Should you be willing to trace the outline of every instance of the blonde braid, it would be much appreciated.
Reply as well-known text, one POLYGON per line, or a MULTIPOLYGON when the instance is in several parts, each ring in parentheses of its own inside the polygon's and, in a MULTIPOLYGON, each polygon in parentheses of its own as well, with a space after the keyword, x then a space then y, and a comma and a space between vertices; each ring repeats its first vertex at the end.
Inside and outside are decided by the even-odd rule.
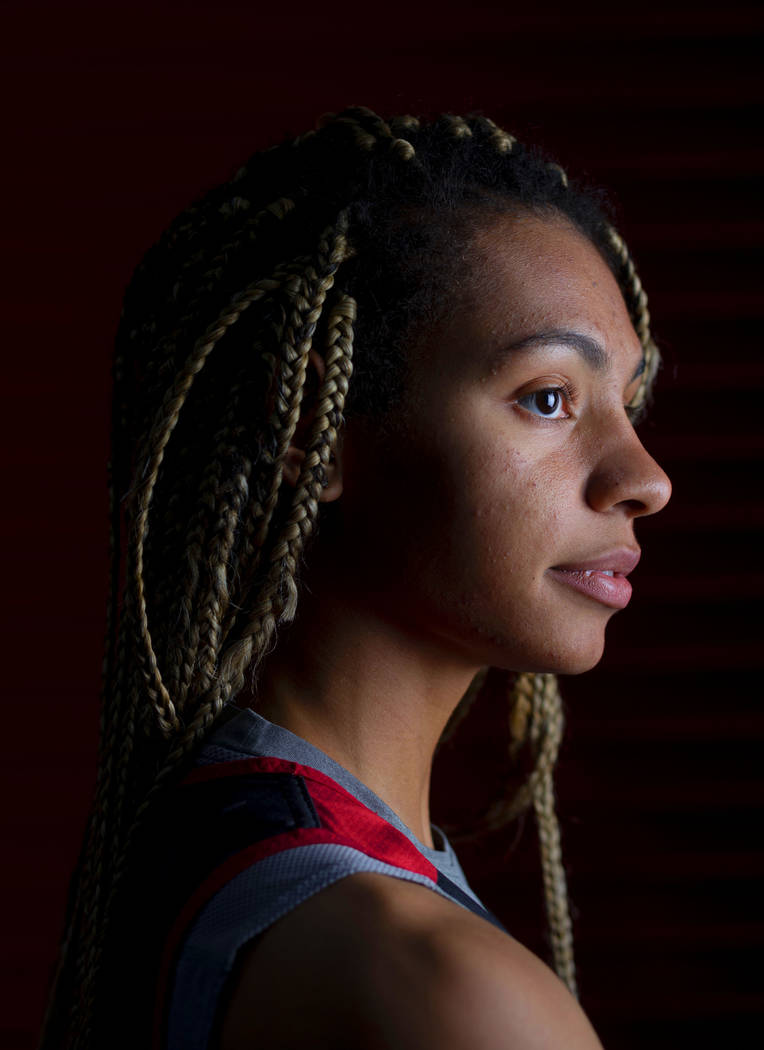
MULTIPOLYGON (((244 541, 251 555, 246 578, 240 589, 244 595, 257 573, 276 509, 282 482, 284 459, 294 434, 299 418, 312 335, 327 289, 322 287, 316 292, 310 292, 316 285, 316 273, 309 265, 303 277, 292 277, 286 284, 284 289, 293 301, 291 315, 282 329, 280 367, 276 369, 274 380, 277 384, 274 406, 268 425, 270 430, 277 435, 275 452, 263 451, 262 458, 271 470, 268 492, 263 502, 257 506, 248 523, 248 534, 244 541), (299 333, 308 333, 306 338, 301 338, 299 333), (258 528, 254 534, 255 520, 258 528)), ((224 641, 236 618, 236 610, 225 608, 222 622, 216 632, 217 641, 224 641)), ((209 649, 208 676, 197 693, 204 691, 209 685, 219 653, 209 649)), ((217 622, 220 609, 214 615, 217 622)))
MULTIPOLYGON (((88 1045, 97 978, 102 951, 105 920, 109 913, 110 893, 104 898, 103 887, 112 886, 114 851, 106 847, 118 845, 125 815, 125 803, 129 787, 128 771, 133 756, 135 737, 135 707, 121 701, 127 694, 126 656, 131 620, 130 609, 123 610, 114 671, 115 687, 107 712, 99 748, 98 776, 86 834, 86 845, 71 916, 62 949, 56 980, 67 970, 76 993, 70 998, 64 1046, 88 1045), (73 961, 70 956, 71 943, 78 943, 79 952, 73 961)), ((46 1015, 46 1029, 53 1017, 46 1015)))
MULTIPOLYGON (((282 623, 294 619, 297 604, 296 571, 296 560, 314 528, 317 517, 319 496, 326 482, 326 468, 337 438, 337 432, 352 370, 352 322, 355 317, 355 300, 344 294, 330 313, 326 354, 326 372, 320 389, 315 418, 306 442, 306 451, 293 502, 293 511, 283 535, 284 551, 282 555, 287 572, 287 598, 280 618, 282 623)), ((279 557, 280 546, 271 555, 275 562, 279 557)))
MULTIPOLYGON (((295 334, 303 325, 306 312, 311 308, 306 296, 310 290, 306 272, 312 265, 310 257, 299 257, 283 269, 291 276, 282 289, 291 302, 291 311, 287 319, 280 325, 272 323, 279 346, 279 359, 272 353, 262 353, 262 360, 266 368, 265 389, 273 394, 273 404, 265 431, 276 436, 273 450, 261 449, 261 461, 271 470, 266 497, 252 501, 244 513, 241 541, 241 548, 244 565, 238 588, 241 595, 247 594, 256 576, 277 504, 283 473, 283 459, 292 436, 285 428, 285 421, 292 410, 296 394, 293 369, 295 334)), ((228 634, 239 610, 229 608, 223 633, 228 634)), ((347 220, 344 214, 337 220, 343 228, 347 220)), ((346 243, 345 258, 349 258, 352 253, 346 243)), ((302 387, 298 395, 302 398, 302 387)))
POLYGON ((485 685, 489 670, 487 666, 480 669, 474 677, 464 695, 450 717, 438 742, 438 747, 451 741, 457 730, 469 713, 474 703, 480 695, 485 685))
POLYGON ((472 129, 467 121, 463 117, 455 115, 447 114, 445 118, 452 134, 456 139, 472 137, 473 133, 472 129))
POLYGON ((567 174, 560 164, 550 162, 546 164, 547 170, 556 173, 563 189, 567 189, 569 185, 569 182, 567 174))
POLYGON ((329 113, 324 115, 319 122, 319 128, 330 126, 347 127, 350 131, 354 142, 361 150, 370 152, 383 142, 396 155, 405 161, 411 161, 415 155, 415 148, 406 138, 400 137, 395 132, 419 127, 418 122, 413 118, 405 117, 399 118, 395 126, 396 130, 370 109, 359 105, 345 110, 341 114, 329 113))
POLYGON ((307 323, 305 319, 315 304, 308 299, 310 279, 307 273, 301 277, 294 277, 287 285, 285 290, 292 300, 292 310, 281 337, 279 366, 275 374, 276 387, 274 405, 268 425, 277 436, 274 453, 264 452, 264 458, 269 461, 273 471, 269 490, 263 504, 259 527, 254 540, 254 547, 258 558, 268 534, 277 502, 282 480, 284 459, 297 424, 312 337, 300 348, 298 335, 307 323))
POLYGON ((625 242, 613 227, 608 225, 607 230, 607 238, 618 260, 621 270, 621 284, 626 287, 627 300, 633 325, 642 345, 645 358, 645 365, 638 389, 631 403, 631 407, 639 408, 645 404, 660 366, 660 353, 650 333, 650 316, 647 303, 647 296, 637 273, 625 242))
MULTIPOLYGON (((309 489, 302 481, 304 472, 315 465, 307 453, 287 522, 270 555, 266 582, 252 616, 244 626, 240 637, 223 656, 221 663, 221 678, 229 683, 228 689, 235 693, 243 684, 244 669, 252 664, 255 671, 275 630, 277 616, 285 623, 293 617, 296 606, 296 588, 294 580, 297 553, 312 529, 317 507, 309 489)), ((331 332, 333 341, 346 360, 344 366, 338 363, 339 373, 327 370, 318 402, 323 407, 329 392, 337 401, 336 411, 341 413, 350 372, 350 357, 352 350, 351 327, 354 305, 348 297, 343 297, 341 313, 334 312, 331 332), (346 322, 339 323, 343 316, 346 322)), ((337 228, 335 244, 330 257, 335 267, 346 257, 349 250, 344 231, 346 216, 337 228)), ((323 298, 333 282, 333 271, 324 278, 319 287, 321 302, 314 306, 312 327, 318 319, 323 298)), ((291 412, 288 423, 288 444, 296 426, 296 417, 291 412)), ((323 415, 319 413, 312 429, 312 434, 322 433, 315 428, 323 426, 323 415)), ((303 344, 304 361, 308 358, 309 344, 303 344)), ((333 442, 336 437, 335 424, 330 428, 333 442)))
MULTIPOLYGON (((181 628, 179 637, 174 640, 168 636, 168 680, 176 684, 177 695, 176 706, 182 708, 185 704, 194 674, 201 639, 202 621, 193 615, 197 599, 204 544, 211 518, 216 512, 215 500, 222 475, 223 466, 220 458, 224 451, 226 434, 234 425, 235 416, 240 407, 237 399, 240 385, 234 384, 225 416, 220 429, 215 437, 216 453, 206 467, 200 486, 197 511, 191 519, 183 546, 184 556, 181 570, 185 570, 185 584, 179 600, 178 618, 181 628)), ((303 261, 297 260, 293 263, 278 267, 272 276, 274 291, 294 295, 294 289, 298 287, 301 279, 294 271, 303 261)), ((264 525, 257 542, 264 541, 278 492, 278 483, 272 488, 272 500, 265 508, 257 504, 253 515, 249 516, 246 523, 247 534, 251 536, 254 529, 253 518, 264 525)), ((255 574, 258 550, 249 550, 254 556, 248 575, 255 574)), ((233 613, 226 608, 224 631, 230 626, 233 613)), ((298 326, 302 317, 300 310, 294 310, 293 325, 298 326)), ((270 426, 280 423, 281 417, 276 413, 271 417, 270 426)), ((252 349, 253 356, 260 348, 260 344, 255 344, 252 349)), ((271 385, 272 373, 269 368, 267 386, 271 385)), ((207 617, 208 634, 213 622, 207 617)), ((245 478, 249 476, 250 465, 245 473, 245 478)))
MULTIPOLYGON (((127 631, 120 633, 115 658, 114 676, 115 684, 112 703, 102 705, 101 734, 99 739, 98 770, 93 802, 89 816, 86 835, 87 845, 83 855, 83 864, 80 876, 80 888, 72 918, 73 925, 82 923, 84 915, 85 928, 95 925, 97 915, 98 885, 104 873, 105 847, 109 832, 114 831, 120 815, 118 803, 123 793, 120 775, 125 757, 132 745, 132 736, 129 731, 124 734, 120 733, 122 719, 129 716, 129 704, 122 708, 123 680, 121 673, 126 665, 127 631), (118 754, 121 762, 114 762, 118 754), (87 901, 87 912, 83 909, 87 901)), ((126 611, 121 622, 126 625, 129 615, 126 611)))
MULTIPOLYGON (((244 223, 236 232, 233 238, 222 243, 207 265, 201 277, 196 281, 194 293, 190 298, 185 311, 178 321, 177 327, 183 329, 194 318, 196 309, 203 295, 215 290, 219 285, 228 262, 240 252, 244 241, 254 241, 264 221, 285 219, 297 206, 292 196, 282 196, 274 200, 251 215, 247 215, 244 223)), ((177 301, 181 298, 186 276, 202 259, 203 250, 186 258, 180 267, 178 275, 172 289, 172 298, 177 301)), ((219 205, 217 212, 226 218, 234 218, 242 211, 247 211, 251 205, 243 197, 235 196, 219 205)), ((199 227, 193 227, 194 232, 198 233, 199 227)), ((166 348, 160 345, 160 349, 166 352, 166 348)))
MULTIPOLYGON (((206 265, 202 274, 194 280, 193 288, 181 314, 170 332, 161 338, 154 346, 153 358, 158 361, 156 381, 160 391, 150 390, 145 399, 147 404, 155 403, 166 384, 165 376, 171 376, 175 365, 175 351, 180 334, 186 332, 197 319, 199 312, 220 285, 227 268, 240 253, 245 240, 253 241, 265 220, 283 220, 295 209, 295 201, 290 197, 279 197, 251 216, 247 215, 244 225, 231 239, 226 240, 206 265)), ((188 233, 190 241, 208 224, 205 211, 193 206, 178 218, 159 242, 172 244, 176 251, 182 234, 188 233), (187 221, 187 217, 198 218, 199 226, 187 221)), ((189 282, 188 274, 203 260, 204 250, 198 250, 193 254, 183 257, 171 293, 171 301, 178 301, 182 291, 189 282)), ((183 523, 181 518, 171 516, 169 504, 167 516, 168 527, 163 528, 161 538, 166 552, 174 551, 181 542, 183 523)), ((249 203, 239 196, 218 206, 217 213, 230 218, 247 208, 249 203)), ((171 583, 170 579, 164 575, 158 580, 155 594, 156 604, 161 606, 171 583)), ((144 323, 144 328, 152 333, 156 331, 157 314, 153 312, 144 323)), ((288 267, 280 267, 271 276, 273 280, 281 281, 288 267)), ((140 333, 136 328, 130 332, 130 341, 135 342, 140 333)), ((137 274, 142 274, 145 263, 138 268, 137 274)), ((124 434, 126 429, 123 422, 120 432, 124 434)), ((152 421, 147 420, 145 430, 152 421)))
MULTIPOLYGON (((64 1045, 76 1045, 79 1037, 88 1042, 89 1016, 94 997, 94 984, 100 952, 101 920, 104 914, 103 886, 108 884, 110 853, 106 848, 106 843, 118 841, 121 813, 120 803, 125 796, 125 770, 132 747, 134 734, 129 730, 123 736, 119 732, 121 721, 126 719, 131 727, 133 722, 130 705, 120 706, 122 675, 127 644, 127 631, 120 633, 115 666, 115 694, 102 722, 104 728, 100 742, 98 774, 94 798, 88 822, 82 868, 58 968, 57 982, 66 971, 78 994, 70 999, 64 1045), (73 961, 70 957, 70 947, 75 941, 79 942, 79 954, 73 961), (118 753, 120 761, 115 763, 114 758, 118 753)), ((130 613, 124 613, 120 626, 125 626, 130 613)))
POLYGON ((389 120, 388 125, 391 131, 394 135, 402 137, 404 132, 409 134, 418 132, 421 127, 420 121, 415 117, 411 115, 400 115, 394 117, 389 120))
POLYGON ((578 996, 574 961, 572 927, 569 911, 566 877, 563 865, 559 825, 555 810, 553 782, 553 772, 563 733, 564 723, 560 694, 556 677, 550 674, 534 675, 534 720, 541 739, 536 741, 537 762, 530 779, 532 798, 540 844, 545 899, 555 970, 574 996, 578 996))
MULTIPOLYGON (((96 786, 79 863, 79 881, 88 889, 92 887, 94 866, 99 867, 102 851, 115 751, 116 727, 113 715, 115 705, 108 705, 105 701, 111 683, 120 681, 119 671, 124 654, 125 640, 123 635, 115 647, 119 585, 120 525, 121 508, 116 496, 116 482, 117 468, 113 454, 107 464, 107 480, 109 528, 108 551, 109 564, 105 635, 102 668, 103 695, 100 713, 99 743, 96 786)), ((82 903, 88 894, 79 894, 72 897, 72 909, 62 940, 52 995, 46 1013, 45 1026, 49 1020, 56 986, 68 962, 75 929, 79 929, 82 921, 82 903)), ((112 427, 114 434, 125 424, 126 408, 119 396, 122 390, 124 370, 124 358, 117 353, 114 363, 114 403, 112 427)))
POLYGON ((512 152, 517 140, 510 134, 501 128, 489 118, 481 115, 466 117, 466 122, 471 129, 478 128, 486 134, 491 145, 501 154, 508 154, 512 152))
MULTIPOLYGON (((325 342, 325 361, 327 372, 322 388, 323 398, 316 407, 319 421, 323 419, 326 410, 325 397, 339 390, 344 402, 351 370, 352 322, 355 316, 355 302, 347 296, 342 296, 337 304, 329 312, 325 342), (335 342, 346 351, 335 361, 335 342)), ((239 593, 243 596, 248 593, 258 565, 280 487, 281 473, 279 469, 277 478, 275 470, 265 505, 258 502, 245 519, 241 542, 243 562, 250 567, 239 581, 239 593), (259 527, 255 536, 255 525, 259 527)), ((323 472, 327 457, 336 442, 336 430, 342 419, 334 413, 327 417, 328 424, 325 439, 329 447, 322 451, 321 465, 316 465, 317 476, 325 478, 323 472)), ((229 634, 240 608, 232 603, 226 615, 224 626, 224 636, 229 634)), ((288 446, 283 433, 275 455, 268 457, 280 467, 284 451, 288 446)), ((273 416, 272 424, 280 422, 279 416, 273 416)), ((233 685, 232 692, 238 691, 239 686, 233 685)))
POLYGON ((180 575, 187 574, 178 603, 178 636, 167 635, 167 681, 174 686, 177 711, 183 711, 197 664, 200 647, 214 653, 218 646, 209 638, 220 626, 220 616, 209 616, 209 603, 216 601, 221 607, 228 607, 228 585, 226 578, 227 562, 233 546, 238 519, 249 496, 249 482, 253 463, 244 455, 236 474, 221 491, 224 468, 224 457, 235 452, 235 440, 244 430, 243 425, 236 422, 243 382, 242 377, 232 385, 228 406, 221 424, 214 437, 215 452, 205 468, 199 488, 197 513, 191 519, 185 542, 180 575), (204 542, 208 535, 212 550, 206 560, 210 570, 210 590, 204 599, 199 599, 200 574, 199 567, 203 562, 204 542), (196 607, 204 611, 196 619, 191 614, 196 607))
MULTIPOLYGON (((233 546, 235 524, 239 519, 247 496, 242 484, 236 506, 226 508, 225 541, 216 560, 213 537, 213 554, 209 562, 216 565, 216 571, 212 574, 209 598, 202 605, 201 622, 208 625, 207 640, 202 648, 201 665, 197 693, 202 694, 209 688, 216 671, 220 643, 225 641, 226 623, 230 627, 233 618, 229 615, 230 596, 225 575, 226 559, 233 546), (206 669, 204 663, 205 650, 207 660, 206 669)), ((271 491, 261 517, 261 527, 252 552, 252 570, 257 569, 258 555, 271 519, 281 482, 284 455, 292 439, 299 414, 310 343, 300 350, 299 367, 290 377, 291 396, 285 400, 280 394, 277 398, 277 405, 272 422, 277 426, 283 422, 278 450, 274 460, 275 468, 271 491)), ((298 285, 295 296, 296 306, 292 322, 287 328, 288 335, 284 344, 288 356, 293 353, 291 342, 301 322, 304 329, 316 326, 310 311, 321 305, 315 298, 311 304, 302 294, 298 285)), ((310 287, 310 278, 316 275, 310 270, 305 285, 310 287)), ((244 478, 239 474, 238 481, 243 482, 244 478)))
MULTIPOLYGON (((236 558, 237 572, 237 601, 243 601, 249 592, 255 578, 260 562, 261 548, 257 546, 257 537, 262 536, 264 540, 267 533, 262 527, 267 516, 270 522, 276 500, 274 499, 272 507, 262 501, 257 492, 257 485, 250 485, 250 499, 242 506, 239 536, 234 538, 234 545, 231 556, 236 558)), ((277 362, 274 354, 265 352, 260 354, 260 360, 265 366, 265 389, 270 392, 277 379, 277 362)), ((228 637, 241 610, 241 606, 232 600, 228 606, 223 621, 223 639, 228 637)), ((261 452, 260 459, 265 463, 273 458, 261 452)), ((267 425, 271 432, 277 432, 273 425, 273 415, 267 425)))
POLYGON ((251 464, 248 459, 229 483, 229 497, 218 510, 218 519, 212 531, 209 546, 210 584, 206 597, 201 601, 199 618, 201 625, 199 648, 196 694, 201 696, 210 689, 215 677, 220 648, 224 640, 223 631, 224 618, 230 601, 230 592, 227 578, 228 558, 233 546, 236 526, 249 494, 248 480, 251 464))
POLYGON ((510 736, 509 751, 513 759, 517 757, 521 748, 533 733, 534 743, 538 736, 538 731, 533 721, 534 707, 534 695, 535 675, 524 673, 517 675, 510 695, 509 716, 509 728, 510 736))
POLYGON ((211 352, 226 332, 250 305, 279 285, 272 278, 253 282, 244 292, 235 296, 197 342, 184 368, 166 395, 154 424, 145 443, 148 452, 142 475, 144 479, 137 490, 137 506, 128 566, 128 579, 132 581, 134 589, 133 598, 137 611, 138 626, 143 646, 141 656, 147 693, 155 710, 160 730, 169 737, 180 728, 173 701, 166 688, 159 671, 148 625, 143 576, 143 550, 148 528, 148 511, 166 446, 196 376, 204 366, 211 352))
POLYGON ((555 970, 573 994, 577 995, 571 924, 569 913, 566 882, 562 859, 559 828, 554 805, 553 774, 564 728, 562 706, 556 675, 524 673, 517 675, 509 692, 508 720, 510 741, 509 752, 514 764, 522 747, 528 744, 534 759, 534 767, 524 783, 510 798, 500 799, 491 806, 479 823, 466 838, 474 838, 486 832, 502 829, 532 806, 537 824, 545 897, 545 903, 555 970))

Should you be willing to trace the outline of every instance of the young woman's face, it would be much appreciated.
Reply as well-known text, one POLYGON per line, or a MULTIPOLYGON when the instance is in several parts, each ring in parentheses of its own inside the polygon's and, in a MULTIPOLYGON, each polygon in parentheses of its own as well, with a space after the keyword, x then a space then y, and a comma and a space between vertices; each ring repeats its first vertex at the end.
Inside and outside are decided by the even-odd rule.
POLYGON ((602 655, 606 622, 628 599, 630 588, 624 578, 636 562, 635 518, 661 510, 670 497, 670 480, 642 446, 625 408, 637 388, 643 354, 616 281, 594 247, 565 221, 524 214, 498 217, 472 241, 475 249, 454 316, 431 331, 412 352, 411 372, 399 425, 391 437, 350 423, 342 452, 344 483, 339 505, 344 582, 359 599, 399 625, 476 663, 520 670, 578 673, 592 667, 602 655))

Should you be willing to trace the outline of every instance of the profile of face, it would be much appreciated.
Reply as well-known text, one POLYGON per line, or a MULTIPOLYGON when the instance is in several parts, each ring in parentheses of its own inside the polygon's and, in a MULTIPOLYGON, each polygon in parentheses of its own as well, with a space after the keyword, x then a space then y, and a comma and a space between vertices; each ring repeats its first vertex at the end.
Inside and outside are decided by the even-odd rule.
POLYGON ((330 536, 318 538, 334 580, 358 607, 464 662, 527 671, 578 673, 591 668, 602 656, 606 623, 628 600, 630 587, 625 577, 639 558, 634 519, 659 511, 670 499, 670 481, 640 442, 626 408, 638 386, 643 353, 616 280, 594 246, 564 218, 522 214, 497 216, 474 236, 467 273, 454 311, 412 348, 406 393, 391 434, 351 419, 338 452, 338 477, 326 494, 337 497, 330 536))

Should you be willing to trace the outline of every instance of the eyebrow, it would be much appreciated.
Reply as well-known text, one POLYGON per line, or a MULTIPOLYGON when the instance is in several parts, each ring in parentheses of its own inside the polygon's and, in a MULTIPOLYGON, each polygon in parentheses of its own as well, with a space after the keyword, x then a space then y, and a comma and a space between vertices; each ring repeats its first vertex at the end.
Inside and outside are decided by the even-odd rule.
MULTIPOLYGON (((509 344, 502 346, 490 356, 490 371, 495 371, 504 367, 515 352, 532 351, 537 348, 553 345, 561 345, 569 347, 577 351, 593 371, 603 373, 609 370, 612 362, 610 357, 602 345, 596 340, 582 333, 566 329, 551 329, 535 333, 509 344)), ((646 362, 643 354, 630 382, 636 380, 644 371, 646 362)))

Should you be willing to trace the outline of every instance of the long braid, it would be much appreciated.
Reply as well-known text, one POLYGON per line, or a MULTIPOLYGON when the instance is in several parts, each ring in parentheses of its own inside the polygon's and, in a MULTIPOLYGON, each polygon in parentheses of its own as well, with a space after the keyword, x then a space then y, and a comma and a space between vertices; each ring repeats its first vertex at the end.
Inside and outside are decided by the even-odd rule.
MULTIPOLYGON (((242 688, 244 669, 252 664, 255 671, 270 642, 279 616, 285 623, 293 618, 297 599, 295 580, 296 558, 314 526, 317 509, 316 498, 304 481, 309 459, 309 447, 288 520, 270 555, 270 566, 254 613, 244 625, 239 638, 223 656, 221 663, 221 677, 229 694, 242 688)), ((301 362, 298 373, 300 395, 313 334, 327 293, 334 282, 334 273, 349 251, 344 229, 344 217, 334 233, 335 241, 329 252, 328 237, 324 242, 324 253, 329 257, 323 275, 317 279, 312 307, 307 316, 304 335, 295 352, 301 362)), ((325 377, 320 397, 322 405, 330 389, 338 401, 333 411, 341 413, 346 389, 333 368, 325 377)), ((298 400, 287 415, 278 462, 278 470, 297 424, 299 405, 298 400)), ((343 373, 348 380, 352 341, 348 332, 344 340, 332 328, 333 346, 338 346, 347 359, 343 373)), ((344 305, 344 318, 352 317, 350 302, 347 298, 344 305)), ((312 433, 324 417, 319 415, 312 433)), ((336 425, 332 428, 334 441, 336 437, 336 425)))
POLYGON ((539 837, 546 908, 555 970, 574 996, 578 995, 574 962, 572 926, 569 911, 566 877, 563 865, 559 825, 555 810, 553 782, 553 772, 562 737, 564 725, 561 700, 556 677, 552 675, 534 675, 534 728, 538 731, 534 744, 538 758, 530 779, 533 805, 539 837))
MULTIPOLYGON (((234 232, 210 258, 205 258, 204 247, 189 255, 179 254, 178 275, 172 287, 172 300, 185 302, 184 312, 173 326, 173 330, 156 344, 154 355, 159 363, 155 368, 157 389, 161 392, 172 378, 180 334, 190 331, 221 283, 232 260, 236 259, 247 242, 254 239, 258 230, 268 221, 281 220, 291 212, 295 205, 291 198, 279 197, 250 216, 247 201, 235 196, 226 198, 221 205, 205 209, 195 206, 183 213, 160 242, 171 244, 176 254, 196 239, 209 222, 204 216, 207 211, 230 218, 242 212, 246 215, 243 228, 234 232), (181 297, 187 289, 186 300, 181 297)), ((182 542, 183 519, 181 514, 172 515, 171 496, 161 534, 165 555, 179 548, 182 542)), ((156 604, 161 607, 166 596, 169 578, 163 575, 156 585, 156 604)), ((156 309, 143 326, 155 332, 160 315, 156 309)), ((158 395, 155 390, 150 390, 145 400, 150 405, 158 395)), ((183 480, 187 486, 194 472, 191 465, 183 480)), ((140 279, 146 267, 146 262, 137 271, 136 278, 140 279)), ((278 271, 271 276, 280 281, 282 274, 278 271)), ((134 331, 130 333, 131 340, 140 333, 134 331)), ((204 509, 204 502, 200 501, 200 514, 204 509)))
MULTIPOLYGON (((288 395, 286 399, 277 398, 279 408, 274 419, 283 423, 279 445, 279 452, 274 463, 273 499, 264 519, 264 531, 267 529, 281 483, 283 458, 296 428, 303 393, 308 354, 311 343, 310 339, 293 344, 297 332, 305 330, 309 323, 305 318, 310 311, 310 303, 302 293, 301 282, 297 281, 294 288, 295 304, 292 323, 287 326, 286 343, 286 368, 288 395), (281 420, 282 411, 287 418, 281 420)), ((211 563, 217 567, 210 575, 210 585, 207 596, 200 603, 199 621, 201 626, 200 655, 197 684, 198 693, 203 695, 209 690, 216 675, 224 616, 228 605, 224 563, 213 552, 211 563)), ((307 292, 307 278, 304 287, 307 292)))
MULTIPOLYGON (((217 632, 217 619, 208 609, 208 603, 215 600, 209 591, 206 601, 199 605, 198 590, 201 578, 200 567, 206 539, 216 514, 223 512, 217 507, 216 500, 224 470, 221 456, 225 453, 227 435, 233 427, 235 415, 241 408, 237 398, 238 387, 234 386, 223 424, 215 439, 215 451, 205 472, 200 486, 197 512, 192 518, 184 547, 183 571, 187 579, 179 604, 180 639, 168 642, 174 650, 175 660, 169 659, 172 677, 177 681, 178 702, 184 706, 196 670, 197 654, 202 643, 212 653, 215 649, 215 644, 210 649, 210 632, 217 632), (194 608, 207 608, 207 614, 201 617, 193 617, 194 608)), ((299 278, 290 274, 288 267, 277 271, 273 291, 281 283, 280 290, 287 293, 299 285, 299 278)), ((210 586, 221 598, 227 589, 218 572, 217 580, 211 579, 210 586)), ((260 511, 258 517, 270 519, 267 508, 260 511)), ((280 482, 280 475, 274 487, 273 506, 280 482)), ((301 314, 296 310, 294 323, 299 323, 301 314)), ((244 475, 249 489, 249 467, 244 475)), ((243 509, 243 504, 237 515, 237 520, 243 509)), ((263 540, 267 532, 267 525, 263 532, 263 540)))
POLYGON ((138 625, 143 645, 143 667, 147 693, 155 709, 160 729, 168 736, 180 727, 172 699, 167 691, 159 671, 147 619, 143 574, 143 548, 148 529, 148 512, 165 449, 196 376, 204 366, 211 352, 230 326, 234 324, 249 306, 277 286, 277 282, 266 279, 257 281, 234 299, 207 329, 194 348, 185 366, 164 398, 160 412, 146 440, 146 459, 137 493, 137 510, 133 532, 129 577, 134 585, 134 603, 137 609, 138 625))
MULTIPOLYGON (((455 840, 473 840, 487 833, 505 829, 508 825, 532 807, 537 825, 547 920, 555 970, 573 994, 577 995, 572 933, 559 827, 554 804, 553 775, 565 725, 556 675, 524 673, 513 676, 505 673, 508 695, 509 756, 513 767, 517 765, 522 750, 529 749, 533 765, 525 781, 509 795, 495 801, 467 833, 449 829, 455 840)), ((479 703, 481 692, 489 687, 484 668, 473 681, 462 703, 479 703)), ((459 714, 459 707, 453 719, 440 741, 448 740, 466 712, 459 714)))
MULTIPOLYGON (((200 601, 199 614, 201 628, 197 672, 199 693, 205 693, 211 688, 217 671, 217 664, 222 637, 224 618, 230 602, 230 590, 227 575, 227 567, 242 509, 248 500, 251 463, 244 459, 237 472, 222 488, 221 499, 216 511, 216 520, 207 546, 210 552, 210 584, 206 596, 200 601)), ((222 448, 221 455, 229 450, 222 448)))
POLYGON ((608 243, 615 254, 619 270, 619 281, 625 296, 634 328, 640 340, 645 358, 645 365, 637 391, 632 401, 632 407, 639 409, 646 403, 660 366, 660 353, 650 333, 650 316, 647 303, 647 297, 624 240, 612 226, 608 225, 607 230, 608 243))
MULTIPOLYGON (((117 353, 113 368, 112 455, 107 465, 107 478, 109 529, 109 585, 107 597, 103 666, 102 670, 104 701, 101 706, 99 740, 98 775, 94 798, 78 866, 78 886, 72 883, 67 919, 51 994, 43 1024, 45 1030, 59 1023, 54 1010, 56 993, 61 983, 68 982, 77 988, 84 952, 77 961, 72 959, 71 948, 77 937, 86 943, 97 914, 99 862, 106 837, 118 725, 114 714, 120 710, 119 696, 114 696, 111 705, 104 702, 113 687, 119 693, 127 634, 124 630, 117 635, 121 540, 121 507, 117 495, 121 477, 116 436, 126 425, 126 408, 122 395, 124 380, 124 359, 117 353), (72 974, 77 964, 77 975, 72 974)), ((69 1018, 76 1025, 79 999, 72 996, 69 1018)))

